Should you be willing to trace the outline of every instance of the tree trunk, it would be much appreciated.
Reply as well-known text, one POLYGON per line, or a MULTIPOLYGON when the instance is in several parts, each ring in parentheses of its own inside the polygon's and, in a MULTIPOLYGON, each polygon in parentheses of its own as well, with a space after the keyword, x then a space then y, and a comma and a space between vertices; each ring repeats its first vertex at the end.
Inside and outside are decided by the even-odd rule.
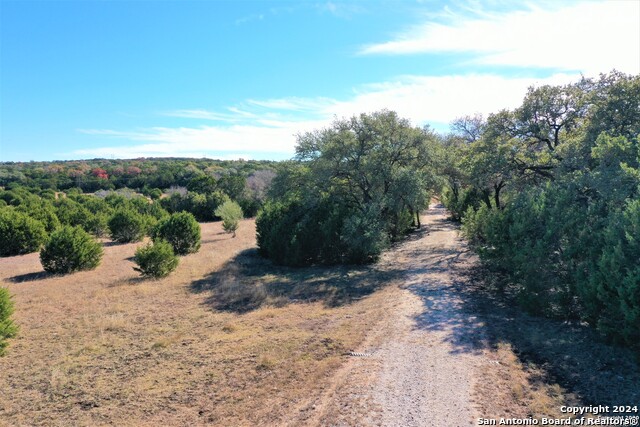
POLYGON ((482 192, 483 200, 489 209, 493 209, 492 208, 490 197, 490 191, 486 190, 482 190, 482 192))
POLYGON ((501 181, 499 184, 494 185, 494 199, 497 210, 498 209, 502 210, 504 208, 501 206, 500 197, 500 192, 504 185, 501 181))

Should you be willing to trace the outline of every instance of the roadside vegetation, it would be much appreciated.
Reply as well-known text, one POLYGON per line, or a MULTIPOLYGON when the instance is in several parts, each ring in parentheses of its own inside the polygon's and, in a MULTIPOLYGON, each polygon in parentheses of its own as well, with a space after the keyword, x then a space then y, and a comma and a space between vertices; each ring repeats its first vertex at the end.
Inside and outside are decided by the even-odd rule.
POLYGON ((498 290, 515 294, 522 308, 533 314, 586 322, 610 341, 640 350, 640 239, 640 77, 613 72, 595 79, 586 79, 564 86, 546 86, 530 89, 519 108, 499 112, 488 117, 466 117, 454 122, 454 133, 445 141, 449 158, 445 172, 448 181, 443 198, 453 217, 462 221, 465 236, 471 241, 492 275, 498 290))

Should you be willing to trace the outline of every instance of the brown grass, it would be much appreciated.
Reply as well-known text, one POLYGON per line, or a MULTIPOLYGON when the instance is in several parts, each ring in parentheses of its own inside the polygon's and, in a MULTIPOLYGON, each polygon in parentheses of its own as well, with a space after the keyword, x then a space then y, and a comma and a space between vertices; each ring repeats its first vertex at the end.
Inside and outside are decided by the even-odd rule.
POLYGON ((567 418, 567 414, 560 412, 561 406, 580 406, 581 402, 577 398, 551 379, 544 369, 531 363, 525 365, 517 355, 509 342, 500 342, 493 350, 485 350, 488 357, 489 363, 482 370, 482 382, 477 383, 475 389, 476 405, 484 418, 533 418, 537 419, 546 418, 567 418))
POLYGON ((7 356, 0 359, 0 425, 134 425, 269 425, 285 423, 321 391, 344 358, 343 353, 356 347, 389 309, 385 293, 375 291, 402 272, 381 271, 375 266, 364 268, 320 268, 298 269, 275 268, 255 254, 255 228, 252 220, 242 221, 236 239, 222 232, 220 223, 203 224, 203 246, 199 253, 183 257, 175 273, 159 281, 139 279, 130 259, 140 244, 106 245, 103 261, 97 270, 60 277, 43 274, 37 254, 0 259, 0 278, 14 296, 16 306, 15 321, 20 327, 19 336, 11 341, 7 356))

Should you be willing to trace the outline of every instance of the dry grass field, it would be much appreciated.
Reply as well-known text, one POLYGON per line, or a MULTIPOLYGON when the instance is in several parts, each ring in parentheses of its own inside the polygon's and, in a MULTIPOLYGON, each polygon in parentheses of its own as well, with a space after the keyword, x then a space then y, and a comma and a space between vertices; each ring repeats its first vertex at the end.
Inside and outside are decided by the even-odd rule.
POLYGON ((105 240, 104 260, 96 270, 58 277, 44 274, 36 254, 0 259, 0 285, 10 288, 16 307, 14 319, 20 328, 19 336, 11 341, 6 357, 0 358, 0 425, 23 426, 111 425, 126 426, 163 425, 268 425, 293 423, 321 393, 349 350, 356 350, 366 334, 385 316, 394 286, 380 289, 382 284, 394 283, 403 273, 380 266, 294 269, 276 268, 255 253, 255 226, 252 220, 244 220, 235 239, 223 232, 220 223, 202 224, 203 244, 199 253, 183 257, 175 273, 159 281, 140 279, 131 258, 139 244, 115 245, 105 240))

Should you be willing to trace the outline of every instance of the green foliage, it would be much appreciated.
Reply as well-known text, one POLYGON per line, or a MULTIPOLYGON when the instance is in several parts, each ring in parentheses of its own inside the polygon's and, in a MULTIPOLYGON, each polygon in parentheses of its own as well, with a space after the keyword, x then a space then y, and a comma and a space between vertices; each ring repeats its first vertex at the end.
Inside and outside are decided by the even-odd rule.
POLYGON ((640 350, 640 268, 637 261, 640 250, 640 143, 638 136, 640 129, 640 78, 613 72, 595 81, 584 79, 576 84, 558 87, 532 88, 519 108, 490 116, 481 134, 458 152, 462 159, 452 163, 457 185, 455 195, 452 187, 442 198, 457 218, 461 216, 464 234, 475 247, 484 263, 499 278, 502 285, 516 291, 521 307, 535 314, 587 321, 610 340, 640 350), (472 203, 464 203, 465 193, 474 195, 472 203))
POLYGON ((89 216, 84 223, 84 227, 86 231, 93 235, 97 237, 102 237, 106 236, 109 232, 109 215, 105 213, 96 213, 89 216))
POLYGON ((358 211, 346 218, 342 226, 340 237, 341 241, 345 247, 344 262, 355 264, 362 264, 376 261, 381 252, 387 245, 388 236, 385 232, 375 206, 370 206, 363 212, 358 211))
POLYGON ((117 211, 108 222, 111 238, 115 241, 121 243, 125 243, 141 241, 146 232, 146 227, 145 218, 135 211, 127 209, 117 211))
POLYGON ((100 263, 103 253, 102 246, 80 227, 75 227, 65 226, 52 233, 48 241, 40 253, 40 259, 45 271, 56 274, 65 274, 77 271, 95 269, 100 263))
POLYGON ((239 200, 244 192, 246 184, 246 177, 237 173, 233 173, 224 175, 219 179, 217 183, 217 187, 230 197, 233 200, 239 200))
POLYGON ((451 214, 452 218, 456 221, 461 221, 465 213, 468 212, 470 207, 474 211, 480 207, 481 201, 481 196, 478 190, 473 187, 461 188, 463 189, 457 188, 455 192, 451 187, 446 186, 442 193, 442 202, 451 214))
POLYGON ((153 200, 158 200, 160 199, 162 195, 162 191, 158 188, 153 188, 155 189, 151 189, 148 193, 148 196, 153 200))
POLYGON ((337 120, 331 128, 299 136, 296 151, 301 162, 285 164, 272 183, 270 194, 272 201, 266 203, 257 219, 258 243, 261 253, 278 263, 293 265, 304 265, 316 263, 360 263, 374 261, 389 241, 401 237, 417 222, 415 216, 427 206, 431 192, 436 184, 432 162, 439 148, 434 136, 426 129, 415 128, 392 112, 382 111, 371 115, 364 114, 347 120, 337 120))
POLYGON ((0 208, 0 256, 5 257, 18 255, 38 251, 46 239, 47 236, 45 228, 41 222, 34 219, 23 213, 19 212, 10 207, 0 208))
POLYGON ((228 233, 233 233, 233 237, 237 236, 236 235, 236 231, 239 225, 239 221, 243 218, 243 213, 242 209, 238 203, 229 200, 224 203, 218 207, 215 211, 215 215, 222 218, 223 224, 223 229, 228 233))
POLYGON ((593 293, 592 296, 596 298, 599 311, 597 322, 598 329, 615 340, 640 350, 640 264, 637 259, 640 252, 640 200, 636 199, 628 202, 624 208, 615 211, 611 216, 603 233, 606 248, 596 263, 596 271, 589 284, 593 293))
POLYGON ((58 199, 55 204, 57 217, 62 225, 75 226, 84 226, 86 220, 90 217, 91 213, 87 208, 75 200, 68 197, 58 199))
POLYGON ((193 192, 204 194, 211 193, 217 190, 217 183, 215 178, 211 176, 207 175, 202 175, 192 179, 187 185, 188 191, 193 192))
POLYGON ((217 208, 230 198, 221 191, 216 190, 210 193, 204 194, 193 192, 186 192, 183 194, 180 192, 174 192, 171 196, 160 201, 162 207, 171 213, 186 212, 193 214, 196 219, 200 221, 211 221, 221 219, 214 214, 217 208))
POLYGON ((174 253, 172 245, 163 240, 156 240, 153 244, 149 244, 143 247, 137 249, 134 257, 134 261, 139 267, 134 269, 140 272, 143 276, 157 278, 165 277, 175 270, 179 262, 178 258, 174 253))
POLYGON ((15 337, 18 329, 11 319, 11 316, 14 311, 14 306, 10 295, 8 289, 0 287, 0 356, 5 355, 5 350, 8 345, 7 339, 15 337))
POLYGON ((201 233, 200 226, 192 214, 185 212, 180 212, 174 214, 158 223, 154 229, 152 235, 153 241, 164 240, 171 244, 175 253, 179 255, 184 255, 197 252, 201 245, 201 233))
POLYGON ((16 209, 17 211, 22 212, 39 221, 45 226, 45 230, 50 233, 61 226, 61 224, 55 212, 55 209, 52 204, 48 202, 40 201, 39 203, 23 204, 16 209))
POLYGON ((334 264, 344 261, 345 249, 340 239, 339 231, 342 227, 346 213, 342 209, 325 198, 317 201, 312 206, 295 199, 279 202, 267 202, 256 220, 258 245, 260 254, 269 258, 278 264, 300 266, 316 263, 334 264))

